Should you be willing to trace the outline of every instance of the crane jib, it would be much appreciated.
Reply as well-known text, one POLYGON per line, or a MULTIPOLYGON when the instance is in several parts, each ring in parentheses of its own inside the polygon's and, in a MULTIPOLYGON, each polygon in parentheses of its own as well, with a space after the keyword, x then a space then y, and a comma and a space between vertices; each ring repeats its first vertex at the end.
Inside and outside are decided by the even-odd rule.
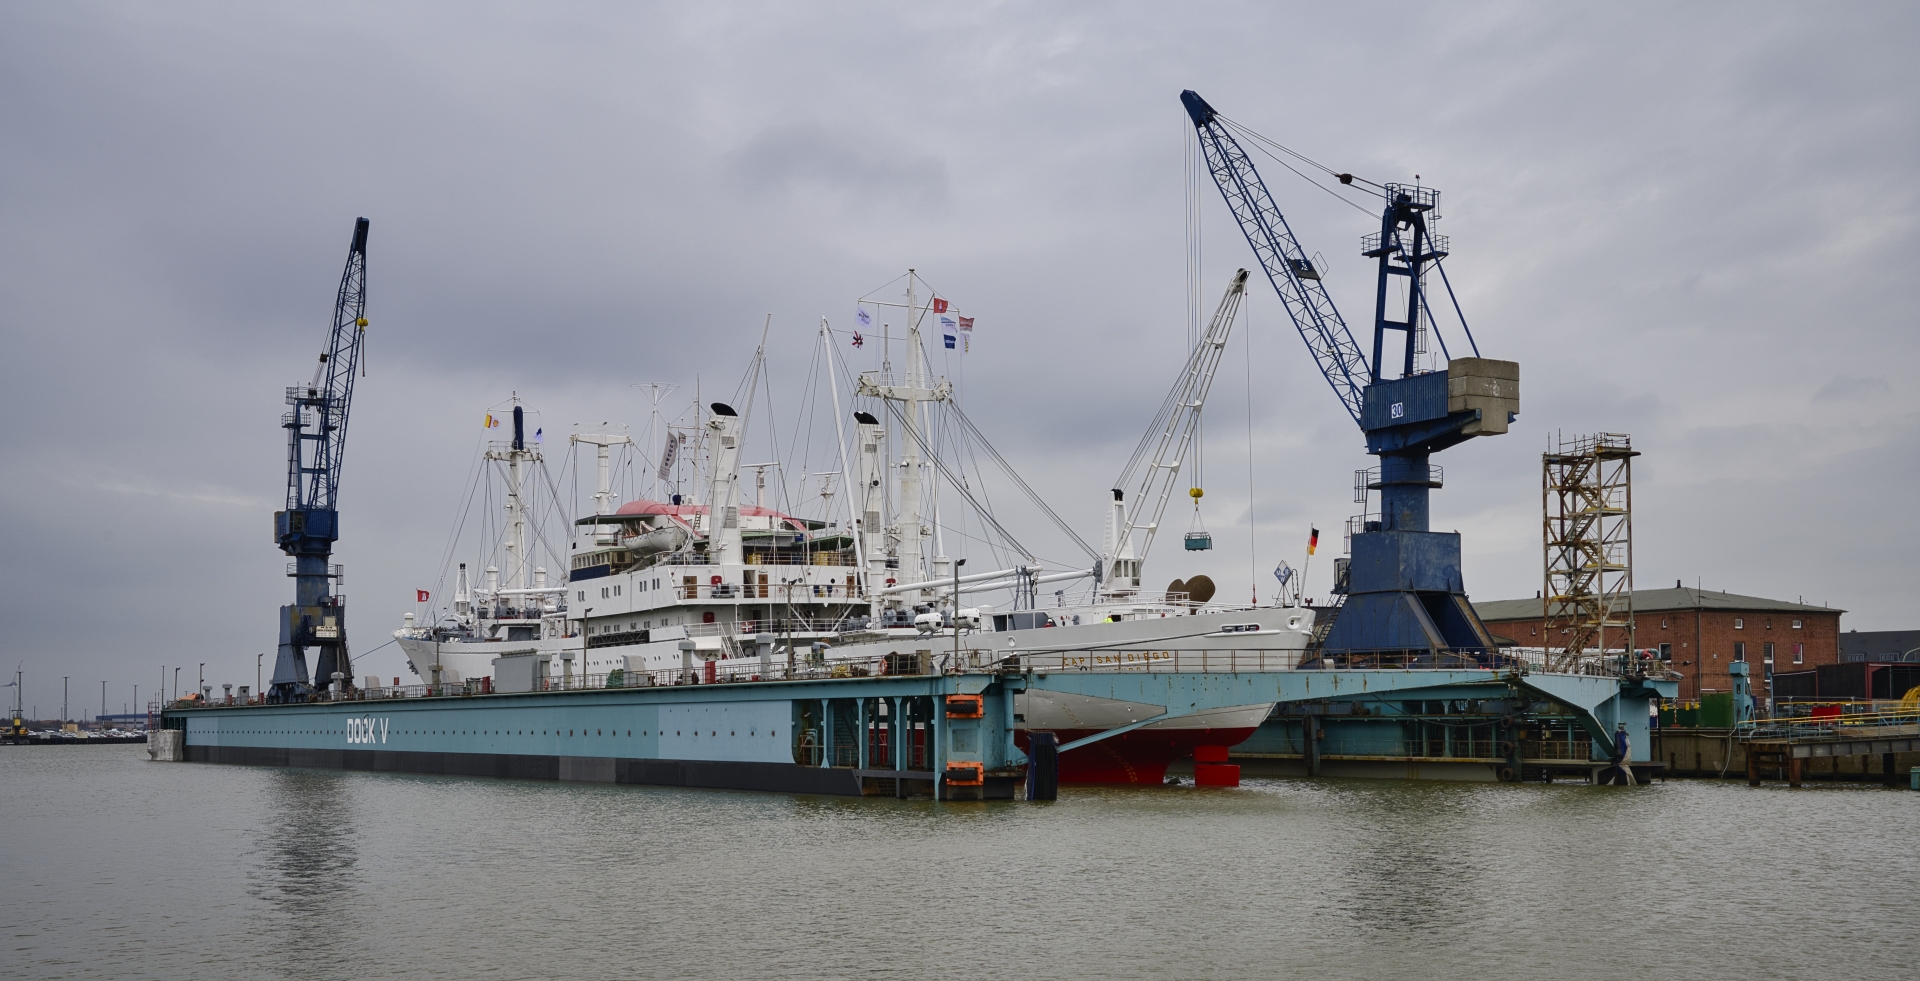
POLYGON ((1191 90, 1182 93, 1182 101, 1195 125, 1207 167, 1253 251, 1330 386, 1357 424, 1363 407, 1365 383, 1370 373, 1368 362, 1319 279, 1300 275, 1313 267, 1282 214, 1272 200, 1247 154, 1224 128, 1212 107, 1191 90))

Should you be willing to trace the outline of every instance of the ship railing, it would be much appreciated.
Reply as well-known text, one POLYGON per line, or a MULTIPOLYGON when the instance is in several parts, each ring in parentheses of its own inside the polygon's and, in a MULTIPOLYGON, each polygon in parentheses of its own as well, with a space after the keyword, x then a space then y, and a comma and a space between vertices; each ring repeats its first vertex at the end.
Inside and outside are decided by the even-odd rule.
MULTIPOLYGON (((789 599, 788 586, 780 583, 749 584, 724 582, 718 583, 675 584, 672 588, 674 598, 681 600, 768 599, 784 601, 789 599)), ((816 584, 798 583, 792 586, 791 599, 795 601, 813 601, 828 600, 851 601, 860 599, 858 587, 850 588, 842 581, 816 584)))
POLYGON ((1891 711, 1777 717, 1737 722, 1734 728, 1735 735, 1742 740, 1868 739, 1907 735, 1920 735, 1920 710, 1895 708, 1891 711))
MULTIPOLYGON (((852 550, 828 549, 813 550, 802 546, 791 546, 785 551, 772 553, 750 552, 744 558, 744 564, 750 566, 813 566, 858 568, 852 550)), ((652 567, 695 567, 716 565, 710 555, 696 552, 669 553, 657 560, 652 567)))
MULTIPOLYGON (((576 674, 562 670, 538 682, 535 690, 553 692, 684 685, 942 675, 966 673, 1043 674, 1054 672, 1111 673, 1205 673, 1238 674, 1320 670, 1446 670, 1510 668, 1506 653, 1352 652, 1282 648, 1181 649, 1175 648, 1028 649, 1016 651, 980 645, 1006 636, 998 633, 963 634, 958 647, 941 644, 941 636, 903 637, 900 649, 866 658, 840 657, 829 649, 818 654, 806 647, 711 660, 695 657, 690 664, 652 670, 616 670, 594 674, 576 674)), ((490 676, 465 681, 318 691, 311 701, 361 701, 430 697, 467 697, 497 694, 490 676)), ((218 708, 189 702, 169 706, 175 708, 218 708)), ((1913 723, 1913 713, 1897 717, 1913 723)))
POLYGON ((688 638, 750 636, 762 633, 772 633, 782 643, 789 634, 836 634, 846 629, 851 618, 799 617, 756 620, 746 620, 717 623, 689 624, 685 628, 688 638))

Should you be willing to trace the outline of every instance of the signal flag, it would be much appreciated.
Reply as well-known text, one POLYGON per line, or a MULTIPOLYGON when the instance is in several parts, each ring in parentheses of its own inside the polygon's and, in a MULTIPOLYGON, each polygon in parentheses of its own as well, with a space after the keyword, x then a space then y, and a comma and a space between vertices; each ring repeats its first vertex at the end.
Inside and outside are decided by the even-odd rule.
POLYGON ((429 601, 430 596, 430 592, 426 590, 422 590, 416 589, 416 602, 421 603, 425 603, 429 601))
POLYGON ((1310 538, 1308 546, 1308 555, 1310 556, 1316 553, 1319 534, 1318 528, 1311 528, 1310 538))
POLYGON ((932 300, 932 310, 935 314, 948 312, 949 304, 947 300, 936 296, 932 300))

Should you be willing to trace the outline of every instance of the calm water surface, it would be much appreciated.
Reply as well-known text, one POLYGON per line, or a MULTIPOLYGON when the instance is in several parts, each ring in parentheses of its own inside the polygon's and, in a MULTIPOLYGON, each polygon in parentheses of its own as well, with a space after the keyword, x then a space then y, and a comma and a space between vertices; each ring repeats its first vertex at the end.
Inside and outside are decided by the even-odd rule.
POLYGON ((0 976, 24 978, 850 978, 1881 978, 1912 975, 1915 898, 1920 895, 1920 794, 1863 787, 1762 788, 1684 781, 1642 788, 1516 787, 1327 780, 1251 782, 1238 790, 1066 788, 1056 804, 951 805, 146 762, 143 746, 0 748, 0 901, 10 942, 0 976))

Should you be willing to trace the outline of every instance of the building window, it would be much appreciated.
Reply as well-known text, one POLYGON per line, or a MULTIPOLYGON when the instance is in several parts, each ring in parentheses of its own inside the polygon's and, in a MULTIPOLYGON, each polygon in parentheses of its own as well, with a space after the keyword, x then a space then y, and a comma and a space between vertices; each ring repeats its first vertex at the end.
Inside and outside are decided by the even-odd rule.
POLYGON ((1771 630, 1771 618, 1769 617, 1764 619, 1764 629, 1771 630))
POLYGON ((1661 643, 1658 648, 1660 660, 1669 661, 1672 659, 1672 647, 1671 643, 1661 643))
POLYGON ((1792 660, 1794 664, 1802 664, 1804 661, 1804 646, 1800 643, 1796 643, 1792 645, 1792 660))
POLYGON ((1669 629, 1669 620, 1666 618, 1662 618, 1660 625, 1662 629, 1669 629))
POLYGON ((1538 625, 1530 627, 1530 635, 1537 636, 1538 632, 1538 625))
POLYGON ((1733 628, 1737 630, 1744 629, 1744 622, 1742 618, 1735 618, 1733 622, 1733 628))
POLYGON ((1746 645, 1743 641, 1734 643, 1734 653, 1733 660, 1741 662, 1745 662, 1747 659, 1746 645))
POLYGON ((1800 619, 1791 620, 1791 628, 1797 630, 1803 628, 1803 623, 1800 619))
POLYGON ((1768 642, 1763 645, 1763 659, 1764 663, 1770 666, 1774 661, 1775 653, 1775 646, 1773 642, 1768 642))

